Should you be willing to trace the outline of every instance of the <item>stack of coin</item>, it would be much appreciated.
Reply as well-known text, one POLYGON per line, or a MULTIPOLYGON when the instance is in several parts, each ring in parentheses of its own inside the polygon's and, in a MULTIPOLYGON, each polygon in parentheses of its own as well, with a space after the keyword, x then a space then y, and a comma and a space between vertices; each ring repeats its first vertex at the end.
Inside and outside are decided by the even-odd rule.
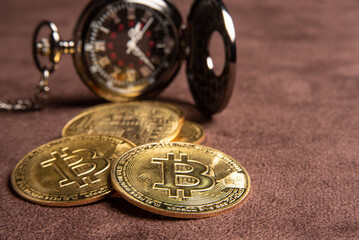
POLYGON ((155 142, 175 141, 182 142, 201 143, 204 138, 204 132, 202 126, 196 123, 184 119, 184 114, 182 110, 176 106, 171 104, 152 101, 139 101, 135 102, 112 104, 105 104, 88 109, 69 121, 63 129, 62 134, 63 137, 81 134, 101 134, 124 138, 128 139, 138 145, 155 142))
POLYGON ((162 215, 183 218, 200 218, 220 214, 236 206, 247 196, 250 186, 249 176, 244 168, 232 158, 217 150, 199 145, 204 139, 204 129, 198 124, 185 120, 183 110, 171 104, 150 101, 99 105, 84 111, 67 123, 62 132, 63 138, 48 143, 34 150, 21 159, 13 171, 11 179, 12 186, 19 195, 35 203, 51 206, 73 206, 91 203, 111 195, 121 196, 138 207, 162 215))

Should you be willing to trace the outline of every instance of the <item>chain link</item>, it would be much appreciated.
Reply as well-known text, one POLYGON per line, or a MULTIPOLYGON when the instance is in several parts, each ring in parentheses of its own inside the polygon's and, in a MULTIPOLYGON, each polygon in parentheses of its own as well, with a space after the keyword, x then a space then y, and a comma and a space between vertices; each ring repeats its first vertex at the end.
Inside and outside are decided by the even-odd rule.
POLYGON ((48 85, 48 80, 50 73, 48 69, 44 69, 37 87, 35 89, 33 97, 31 99, 23 100, 19 100, 4 102, 0 101, 0 111, 21 111, 38 110, 42 108, 46 105, 48 98, 50 90, 49 86, 48 85))
POLYGON ((57 65, 60 60, 60 58, 62 51, 66 52, 67 51, 73 50, 74 43, 61 42, 56 25, 54 23, 47 21, 41 21, 36 28, 33 36, 32 49, 34 61, 37 68, 41 72, 41 77, 39 82, 35 89, 34 93, 31 99, 23 100, 16 100, 4 102, 0 100, 0 111, 16 111, 18 112, 23 111, 38 110, 43 108, 47 103, 48 98, 50 89, 48 85, 48 81, 49 75, 57 69, 57 65), (44 28, 49 28, 50 32, 49 38, 44 38, 40 39, 40 42, 37 41, 40 31, 44 28), (39 57, 40 55, 48 57, 51 64, 50 66, 46 66, 41 64, 39 57))

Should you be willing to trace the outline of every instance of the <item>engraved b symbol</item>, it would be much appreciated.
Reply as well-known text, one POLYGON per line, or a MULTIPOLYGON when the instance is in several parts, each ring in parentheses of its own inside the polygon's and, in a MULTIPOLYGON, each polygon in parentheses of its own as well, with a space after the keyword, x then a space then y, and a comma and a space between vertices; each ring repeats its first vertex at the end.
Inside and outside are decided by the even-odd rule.
POLYGON ((180 159, 175 159, 174 154, 172 153, 167 153, 167 159, 152 158, 152 163, 160 163, 162 166, 162 173, 163 179, 161 183, 155 183, 153 186, 154 189, 167 190, 170 197, 179 197, 179 192, 183 192, 183 197, 189 198, 192 197, 192 191, 204 191, 209 189, 213 187, 215 183, 214 179, 210 175, 205 175, 208 171, 208 167, 200 162, 193 160, 188 160, 187 154, 180 154, 180 159))
POLYGON ((83 149, 72 151, 68 148, 61 149, 62 154, 57 151, 52 152, 51 155, 53 158, 44 161, 39 164, 44 168, 49 167, 53 167, 56 171, 63 179, 59 181, 59 186, 64 187, 73 184, 80 188, 99 181, 101 180, 96 176, 109 168, 110 162, 108 159, 96 156, 96 153, 90 150, 83 149))

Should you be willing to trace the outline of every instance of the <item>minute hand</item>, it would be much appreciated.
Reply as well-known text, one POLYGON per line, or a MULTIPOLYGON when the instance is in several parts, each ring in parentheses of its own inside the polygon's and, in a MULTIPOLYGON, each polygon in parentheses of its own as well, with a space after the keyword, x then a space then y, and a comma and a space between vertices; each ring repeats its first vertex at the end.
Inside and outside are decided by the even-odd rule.
POLYGON ((153 18, 152 16, 146 23, 142 29, 141 30, 136 37, 136 41, 137 39, 136 43, 143 38, 144 33, 145 33, 152 23, 154 19, 153 18))

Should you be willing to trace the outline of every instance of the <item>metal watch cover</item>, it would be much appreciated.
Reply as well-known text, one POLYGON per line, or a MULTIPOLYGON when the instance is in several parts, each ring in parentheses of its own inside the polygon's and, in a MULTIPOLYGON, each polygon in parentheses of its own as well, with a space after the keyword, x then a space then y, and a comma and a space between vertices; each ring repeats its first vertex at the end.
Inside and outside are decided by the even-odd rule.
POLYGON ((209 115, 217 113, 224 109, 228 102, 231 96, 234 84, 236 68, 236 56, 235 29, 231 18, 222 1, 218 0, 196 0, 192 6, 188 19, 187 37, 188 41, 190 54, 187 57, 187 71, 188 79, 191 91, 198 108, 203 112, 209 115), (223 39, 225 51, 225 61, 222 73, 218 75, 214 72, 211 65, 212 61, 208 48, 209 42, 214 32, 218 32, 223 39))

